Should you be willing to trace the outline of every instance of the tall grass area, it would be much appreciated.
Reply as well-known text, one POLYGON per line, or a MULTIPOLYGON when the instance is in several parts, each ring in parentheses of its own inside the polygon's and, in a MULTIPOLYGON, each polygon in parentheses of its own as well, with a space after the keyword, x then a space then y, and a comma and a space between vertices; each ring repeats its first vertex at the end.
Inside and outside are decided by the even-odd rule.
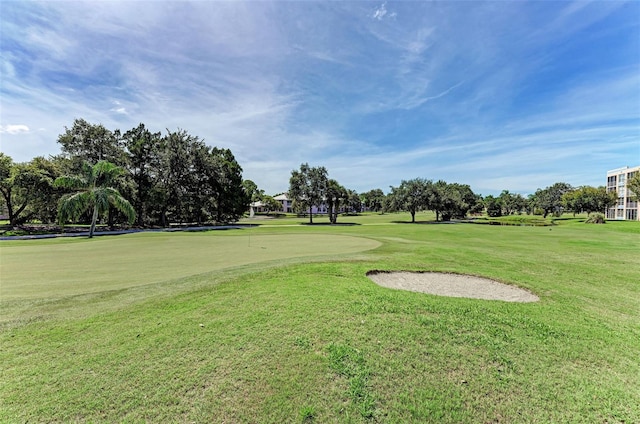
POLYGON ((640 423, 640 224, 626 222, 588 225, 572 219, 557 221, 553 227, 407 223, 408 214, 339 217, 345 226, 303 225, 304 219, 267 220, 242 230, 193 234, 139 234, 89 239, 0 242, 1 273, 0 300, 0 422, 96 422, 425 423, 501 422, 640 423), (428 270, 478 275, 526 288, 541 297, 540 302, 523 304, 436 296, 379 287, 365 276, 368 270, 428 270), (37 282, 29 283, 41 263, 47 263, 37 282), (70 289, 63 282, 75 281, 70 289))

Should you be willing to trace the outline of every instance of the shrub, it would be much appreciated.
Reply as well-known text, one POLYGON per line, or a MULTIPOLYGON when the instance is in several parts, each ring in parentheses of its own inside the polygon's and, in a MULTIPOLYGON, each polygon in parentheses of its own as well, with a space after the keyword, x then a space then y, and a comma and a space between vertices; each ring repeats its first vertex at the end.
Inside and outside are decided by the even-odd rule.
POLYGON ((604 215, 600 213, 596 213, 592 215, 591 215, 586 219, 585 223, 598 224, 602 224, 606 223, 604 215))

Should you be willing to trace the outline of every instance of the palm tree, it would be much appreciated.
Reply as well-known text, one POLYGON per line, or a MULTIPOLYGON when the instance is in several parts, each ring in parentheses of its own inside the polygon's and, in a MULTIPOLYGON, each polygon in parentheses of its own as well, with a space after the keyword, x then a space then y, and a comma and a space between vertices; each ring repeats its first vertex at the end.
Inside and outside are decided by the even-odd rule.
POLYGON ((135 211, 131 204, 114 188, 109 186, 115 179, 123 173, 123 169, 107 161, 99 161, 95 165, 83 164, 82 176, 65 176, 57 178, 53 186, 75 190, 77 192, 64 195, 60 201, 58 211, 58 221, 62 226, 66 220, 76 220, 92 206, 93 210, 89 238, 92 238, 99 215, 109 211, 109 204, 125 214, 131 224, 135 219, 135 211))

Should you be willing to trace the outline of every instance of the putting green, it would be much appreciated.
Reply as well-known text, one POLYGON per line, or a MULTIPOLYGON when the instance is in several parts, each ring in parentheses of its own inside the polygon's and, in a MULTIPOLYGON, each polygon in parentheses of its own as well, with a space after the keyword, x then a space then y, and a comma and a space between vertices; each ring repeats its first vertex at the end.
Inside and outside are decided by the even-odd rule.
POLYGON ((53 297, 97 292, 155 283, 246 264, 292 258, 347 254, 372 249, 380 245, 377 241, 365 238, 336 235, 304 234, 272 235, 251 235, 247 233, 208 232, 204 233, 148 233, 86 239, 58 239, 38 241, 0 242, 1 271, 0 276, 0 300, 53 297))

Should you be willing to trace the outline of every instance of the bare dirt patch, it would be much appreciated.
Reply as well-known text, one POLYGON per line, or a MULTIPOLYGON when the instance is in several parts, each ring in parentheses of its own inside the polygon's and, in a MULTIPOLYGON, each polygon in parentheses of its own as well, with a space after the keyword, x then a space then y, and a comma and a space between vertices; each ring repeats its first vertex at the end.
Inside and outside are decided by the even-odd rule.
POLYGON ((499 300, 511 302, 534 302, 539 300, 539 297, 524 289, 484 278, 467 275, 432 272, 398 272, 372 271, 366 274, 375 283, 384 287, 426 293, 443 296, 458 297, 492 300, 499 300))

